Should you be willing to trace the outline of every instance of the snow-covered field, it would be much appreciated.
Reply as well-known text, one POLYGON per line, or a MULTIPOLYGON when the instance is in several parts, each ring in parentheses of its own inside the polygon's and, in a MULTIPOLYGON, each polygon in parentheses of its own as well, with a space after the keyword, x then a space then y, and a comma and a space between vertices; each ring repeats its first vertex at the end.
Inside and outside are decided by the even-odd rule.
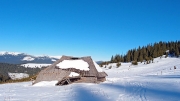
POLYGON ((19 79, 25 78, 29 77, 29 74, 25 73, 8 73, 9 77, 14 80, 19 79))
POLYGON ((20 65, 23 66, 27 68, 41 68, 42 67, 52 65, 50 64, 44 64, 32 63, 28 63, 20 65))
POLYGON ((129 63, 122 63, 120 67, 116 69, 116 64, 111 64, 102 69, 108 74, 107 81, 103 83, 99 84, 88 84, 90 83, 73 84, 65 86, 51 86, 54 84, 54 80, 48 84, 44 83, 40 83, 45 85, 36 86, 32 86, 30 82, 19 83, 5 84, 0 84, 0 101, 180 101, 180 58, 158 58, 154 60, 154 63, 149 64, 139 63, 138 66, 133 66, 129 63), (112 65, 111 69, 107 68, 112 65), (176 66, 176 69, 173 67, 176 66))

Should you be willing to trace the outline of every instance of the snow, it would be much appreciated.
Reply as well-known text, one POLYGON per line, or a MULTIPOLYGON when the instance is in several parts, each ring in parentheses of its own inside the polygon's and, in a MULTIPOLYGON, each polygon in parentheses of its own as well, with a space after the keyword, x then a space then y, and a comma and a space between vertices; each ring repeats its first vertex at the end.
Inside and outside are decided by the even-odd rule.
POLYGON ((70 68, 74 68, 87 71, 89 70, 88 66, 89 67, 88 63, 83 60, 64 60, 58 64, 56 65, 60 67, 59 68, 65 69, 70 68))
POLYGON ((28 63, 26 64, 21 64, 21 66, 23 66, 27 68, 40 68, 44 66, 48 66, 52 64, 42 64, 32 63, 28 63))
POLYGON ((78 76, 79 76, 79 74, 74 72, 71 72, 69 76, 69 77, 78 76))
POLYGON ((16 52, 10 52, 4 51, 0 51, 0 55, 15 55, 15 56, 20 54, 22 53, 16 52))
POLYGON ((180 58, 155 58, 154 63, 148 64, 140 63, 136 66, 130 64, 132 63, 121 63, 121 65, 118 69, 115 64, 110 64, 106 66, 107 67, 102 69, 108 74, 107 81, 99 84, 83 83, 67 85, 68 86, 54 86, 56 82, 55 81, 49 82, 42 82, 38 83, 39 87, 38 85, 32 86, 31 82, 16 83, 2 84, 0 86, 0 101, 38 101, 95 101, 179 101, 180 97, 180 58), (112 65, 111 69, 107 68, 112 65), (173 69, 175 65, 177 69, 173 69))
POLYGON ((27 56, 22 59, 24 61, 33 61, 35 59, 33 57, 27 56))
POLYGON ((14 80, 19 79, 25 78, 29 77, 29 74, 25 73, 8 73, 9 77, 14 80))
POLYGON ((52 59, 50 60, 52 61, 56 61, 58 60, 52 59))
POLYGON ((40 87, 45 86, 55 86, 56 83, 57 85, 58 81, 42 81, 33 85, 34 86, 42 86, 40 87))
POLYGON ((59 59, 63 56, 48 56, 51 58, 59 59))
POLYGON ((98 72, 103 72, 102 68, 100 68, 100 67, 94 60, 93 62, 98 72))

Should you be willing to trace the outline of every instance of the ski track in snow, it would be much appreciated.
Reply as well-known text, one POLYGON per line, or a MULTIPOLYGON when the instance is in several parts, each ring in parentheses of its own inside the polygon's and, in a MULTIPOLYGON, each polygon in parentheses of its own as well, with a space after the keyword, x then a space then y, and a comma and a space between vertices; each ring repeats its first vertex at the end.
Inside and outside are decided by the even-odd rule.
MULTIPOLYGON (((98 84, 85 83, 73 84, 65 86, 39 86, 41 87, 32 86, 30 82, 17 83, 7 84, 0 84, 0 101, 180 101, 180 59, 174 58, 160 59, 156 58, 154 63, 146 65, 139 63, 139 66, 131 66, 127 63, 118 68, 113 67, 112 69, 105 69, 105 72, 107 72, 108 76, 106 81, 102 83, 98 84), (178 67, 174 70, 174 66, 178 67)), ((110 65, 115 65, 114 63, 110 65)))

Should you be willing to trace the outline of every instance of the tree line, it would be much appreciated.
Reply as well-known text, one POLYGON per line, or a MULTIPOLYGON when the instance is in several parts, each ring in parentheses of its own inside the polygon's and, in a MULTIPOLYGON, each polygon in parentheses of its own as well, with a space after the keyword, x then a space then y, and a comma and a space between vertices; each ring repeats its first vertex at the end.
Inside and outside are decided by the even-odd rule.
POLYGON ((117 54, 113 56, 112 56, 109 62, 111 63, 126 62, 141 62, 146 61, 148 64, 150 61, 153 62, 153 59, 157 57, 161 57, 163 55, 174 57, 179 57, 180 53, 180 41, 178 41, 164 42, 160 41, 160 42, 152 44, 149 44, 145 46, 136 48, 130 50, 125 54, 119 55, 121 54, 117 54))

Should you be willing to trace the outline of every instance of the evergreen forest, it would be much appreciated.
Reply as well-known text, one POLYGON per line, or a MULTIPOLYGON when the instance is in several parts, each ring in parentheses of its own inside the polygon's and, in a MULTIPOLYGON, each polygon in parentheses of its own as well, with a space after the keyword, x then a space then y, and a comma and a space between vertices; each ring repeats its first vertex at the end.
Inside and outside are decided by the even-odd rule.
POLYGON ((110 61, 109 61, 110 63, 127 62, 146 62, 147 64, 154 61, 153 60, 153 59, 158 57, 162 57, 160 56, 165 55, 166 58, 167 56, 174 57, 179 57, 180 53, 180 41, 178 41, 164 42, 160 41, 160 42, 152 44, 149 44, 145 46, 136 48, 129 50, 128 51, 126 54, 117 54, 111 57, 110 61))

